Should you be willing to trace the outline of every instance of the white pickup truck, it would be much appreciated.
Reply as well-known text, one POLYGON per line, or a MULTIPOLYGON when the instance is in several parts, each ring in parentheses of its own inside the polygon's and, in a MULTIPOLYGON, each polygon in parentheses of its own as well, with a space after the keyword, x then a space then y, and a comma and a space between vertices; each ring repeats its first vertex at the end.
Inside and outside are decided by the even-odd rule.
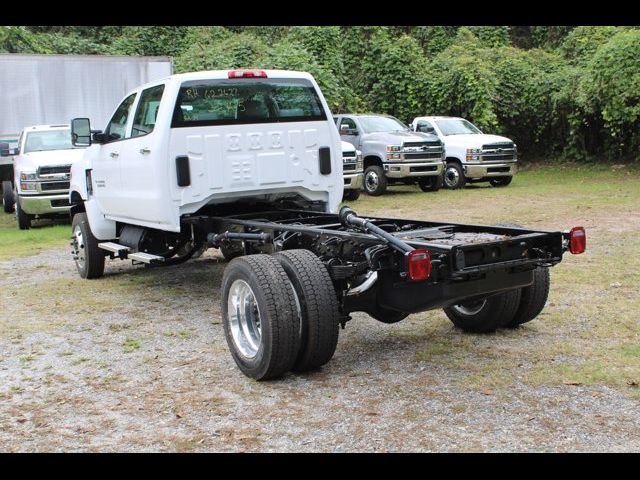
POLYGON ((350 143, 345 141, 341 141, 343 160, 344 182, 344 189, 343 200, 348 201, 354 201, 358 199, 363 185, 363 164, 362 153, 358 150, 350 143))
POLYGON ((328 106, 315 80, 309 73, 274 70, 225 70, 181 74, 139 87, 126 96, 103 131, 92 131, 87 117, 72 120, 73 144, 87 147, 82 160, 73 164, 70 195, 72 206, 72 254, 81 277, 89 279, 102 276, 106 257, 162 266, 186 261, 204 245, 220 249, 229 262, 223 274, 221 312, 226 340, 233 359, 244 374, 258 380, 276 378, 289 371, 302 372, 317 369, 330 360, 336 348, 340 324, 344 327, 354 311, 365 312, 384 323, 395 323, 416 312, 442 308, 456 326, 468 331, 483 332, 515 327, 536 317, 546 302, 549 284, 548 267, 561 261, 564 252, 581 253, 585 247, 585 231, 580 226, 566 232, 541 232, 515 227, 466 225, 418 220, 360 217, 349 207, 338 208, 343 196, 343 155, 339 135, 328 106))
POLYGON ((17 224, 20 229, 29 229, 33 219, 67 216, 70 210, 69 191, 71 165, 82 157, 83 149, 72 145, 69 125, 41 125, 25 127, 19 137, 17 150, 10 151, 8 144, 0 144, 0 155, 5 156, 14 155, 14 173, 13 190, 10 181, 3 185, 5 212, 11 212, 15 206, 17 224))
POLYGON ((517 147, 513 141, 505 137, 495 135, 485 134, 470 122, 462 118, 441 116, 415 117, 411 125, 412 131, 435 134, 444 142, 446 153, 446 163, 443 186, 450 189, 463 188, 466 183, 487 182, 496 187, 509 185, 517 170, 517 147))

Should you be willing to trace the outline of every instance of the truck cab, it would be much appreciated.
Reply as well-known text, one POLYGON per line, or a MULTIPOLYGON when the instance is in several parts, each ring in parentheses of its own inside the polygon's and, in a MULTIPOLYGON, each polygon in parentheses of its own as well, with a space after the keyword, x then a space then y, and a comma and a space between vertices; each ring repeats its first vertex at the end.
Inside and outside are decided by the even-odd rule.
MULTIPOLYGON (((82 157, 83 148, 72 145, 69 124, 60 125, 42 125, 26 127, 20 135, 17 148, 12 152, 8 150, 8 145, 2 149, 2 157, 14 153, 14 167, 13 196, 18 227, 22 229, 29 229, 34 218, 51 218, 69 215, 70 204, 68 199, 71 165, 82 157)), ((8 203, 11 199, 5 199, 5 208, 9 207, 8 203)))
POLYGON ((446 164, 444 176, 444 187, 451 189, 463 188, 466 183, 489 182, 493 187, 508 186, 517 171, 517 147, 513 141, 503 136, 485 134, 473 124, 465 119, 457 117, 435 116, 416 117, 411 124, 412 131, 434 134, 444 142, 446 153, 446 164))
POLYGON ((364 168, 364 189, 367 194, 375 196, 382 195, 386 190, 388 185, 397 183, 408 184, 417 183, 423 191, 437 191, 441 186, 444 167, 444 145, 434 134, 413 132, 404 124, 394 117, 388 115, 366 114, 341 114, 334 117, 342 139, 354 145, 358 150, 362 151, 364 168))

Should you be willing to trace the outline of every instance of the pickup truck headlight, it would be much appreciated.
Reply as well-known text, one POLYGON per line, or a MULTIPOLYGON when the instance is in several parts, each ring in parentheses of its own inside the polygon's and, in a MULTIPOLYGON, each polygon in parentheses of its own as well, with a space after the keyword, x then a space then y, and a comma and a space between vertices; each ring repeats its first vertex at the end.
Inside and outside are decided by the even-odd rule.
POLYGON ((467 149, 466 151, 467 155, 478 155, 481 153, 481 149, 467 149))
POLYGON ((33 172, 20 172, 20 180, 23 181, 33 181, 37 180, 37 174, 33 172))
POLYGON ((401 157, 399 153, 387 153, 387 159, 400 159, 401 157))
POLYGON ((37 184, 32 182, 21 182, 20 185, 21 190, 24 191, 37 191, 37 184))
POLYGON ((397 145, 387 145, 387 152, 399 152, 401 151, 402 147, 397 145))

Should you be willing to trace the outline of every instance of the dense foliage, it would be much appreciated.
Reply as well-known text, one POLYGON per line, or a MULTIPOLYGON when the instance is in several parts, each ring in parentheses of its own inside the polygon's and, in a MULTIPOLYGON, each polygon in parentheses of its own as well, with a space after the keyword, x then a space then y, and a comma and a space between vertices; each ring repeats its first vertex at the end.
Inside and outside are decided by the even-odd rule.
POLYGON ((169 55, 173 57, 176 72, 244 67, 296 69, 312 72, 334 112, 369 111, 393 114, 407 123, 416 115, 435 114, 464 116, 486 131, 503 134, 515 139, 524 158, 546 157, 587 160, 627 158, 637 160, 640 147, 640 30, 636 27, 496 26, 457 27, 453 26, 341 27, 335 26, 303 27, 180 27, 127 26, 123 27, 34 26, 30 27, 0 27, 0 52, 49 54, 169 55))

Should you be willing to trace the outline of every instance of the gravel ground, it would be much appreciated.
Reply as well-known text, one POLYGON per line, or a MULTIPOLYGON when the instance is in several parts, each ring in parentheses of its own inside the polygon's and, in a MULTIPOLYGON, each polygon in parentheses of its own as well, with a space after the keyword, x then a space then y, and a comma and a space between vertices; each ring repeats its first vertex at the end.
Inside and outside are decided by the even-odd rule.
MULTIPOLYGON (((412 316, 396 325, 384 325, 360 313, 342 330, 336 355, 319 373, 287 376, 279 381, 258 383, 241 375, 228 352, 219 315, 219 284, 225 263, 212 249, 199 259, 177 267, 148 269, 114 261, 108 262, 104 280, 80 281, 66 249, 56 249, 31 257, 0 262, 2 328, 0 338, 0 451, 402 451, 640 451, 640 400, 605 385, 575 385, 570 382, 537 386, 523 380, 535 362, 529 353, 545 345, 553 331, 542 318, 518 330, 488 335, 467 335, 455 330, 440 310, 412 316), (508 383, 495 382, 499 377, 508 377, 508 383)), ((584 360, 556 352, 543 357, 546 362, 579 362, 584 360)))

